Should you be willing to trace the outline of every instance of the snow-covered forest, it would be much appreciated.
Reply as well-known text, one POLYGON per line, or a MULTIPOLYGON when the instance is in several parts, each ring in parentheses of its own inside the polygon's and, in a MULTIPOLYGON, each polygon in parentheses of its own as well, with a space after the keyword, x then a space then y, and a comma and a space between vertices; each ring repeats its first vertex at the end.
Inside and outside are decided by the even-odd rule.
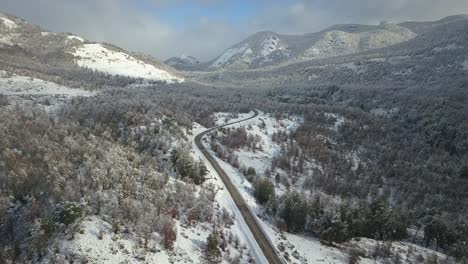
POLYGON ((307 51, 323 50, 312 58, 296 57, 296 61, 274 65, 270 55, 282 62, 304 50, 287 50, 294 40, 282 40, 282 35, 265 32, 257 34, 222 54, 208 66, 191 57, 184 57, 192 66, 206 71, 179 72, 149 56, 128 52, 111 44, 93 43, 75 35, 49 32, 9 15, 0 14, 0 39, 0 263, 267 263, 267 256, 250 223, 243 217, 246 210, 252 215, 281 261, 291 263, 468 263, 468 123, 467 18, 459 17, 418 24, 380 25, 353 35, 338 26, 310 37, 314 42, 307 51), (239 194, 246 208, 240 208, 228 185, 195 141, 197 135, 214 126, 219 126, 201 139, 204 150, 211 155, 239 194), (338 38, 352 50, 332 49, 325 44, 338 38), (387 41, 378 45, 372 41, 361 47, 356 43, 372 37, 387 41), (257 69, 266 63, 271 67, 257 69))

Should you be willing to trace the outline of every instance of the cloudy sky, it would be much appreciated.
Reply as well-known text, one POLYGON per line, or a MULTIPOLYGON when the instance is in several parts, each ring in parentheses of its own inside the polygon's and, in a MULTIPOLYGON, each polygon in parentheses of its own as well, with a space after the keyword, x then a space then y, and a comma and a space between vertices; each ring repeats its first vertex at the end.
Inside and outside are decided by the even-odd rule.
POLYGON ((258 31, 270 30, 280 33, 292 34, 313 32, 338 23, 355 23, 376 24, 383 20, 395 22, 410 20, 435 20, 452 14, 468 13, 468 0, 463 0, 0 0, 0 9, 53 31, 71 32, 93 41, 106 41, 133 51, 142 51, 163 59, 184 53, 205 60, 211 59, 233 44, 258 31))

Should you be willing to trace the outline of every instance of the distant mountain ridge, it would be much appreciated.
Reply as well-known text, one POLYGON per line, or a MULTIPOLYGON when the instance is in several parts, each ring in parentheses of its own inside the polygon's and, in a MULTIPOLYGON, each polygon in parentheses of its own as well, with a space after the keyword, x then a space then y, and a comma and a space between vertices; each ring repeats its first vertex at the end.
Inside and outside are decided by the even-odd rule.
POLYGON ((181 56, 177 57, 172 57, 164 61, 164 63, 179 70, 189 70, 192 68, 197 67, 200 62, 199 60, 192 56, 191 56, 183 54, 181 56))
POLYGON ((212 60, 197 65, 194 69, 211 71, 222 70, 246 70, 279 65, 283 63, 319 59, 325 59, 339 56, 355 54, 388 47, 410 41, 420 34, 432 30, 435 26, 467 19, 468 15, 457 15, 444 18, 436 21, 422 22, 405 22, 397 24, 387 23, 382 23, 378 25, 370 25, 348 24, 334 25, 319 32, 300 35, 284 35, 269 31, 264 31, 256 33, 229 48, 212 60))

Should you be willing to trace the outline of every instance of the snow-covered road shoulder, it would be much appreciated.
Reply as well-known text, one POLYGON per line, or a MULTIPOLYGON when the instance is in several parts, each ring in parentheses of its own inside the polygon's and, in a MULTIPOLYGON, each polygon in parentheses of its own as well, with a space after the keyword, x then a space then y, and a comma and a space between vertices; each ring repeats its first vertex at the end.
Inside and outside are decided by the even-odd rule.
POLYGON ((196 124, 192 132, 193 133, 192 140, 192 155, 197 159, 203 160, 208 169, 208 173, 207 178, 210 178, 205 184, 211 183, 218 187, 218 191, 215 199, 219 204, 220 206, 227 209, 230 213, 234 215, 234 225, 231 226, 231 231, 236 234, 237 234, 241 242, 246 245, 257 263, 268 263, 268 262, 249 228, 231 196, 224 185, 220 177, 196 145, 194 139, 199 134, 207 129, 202 126, 196 124))

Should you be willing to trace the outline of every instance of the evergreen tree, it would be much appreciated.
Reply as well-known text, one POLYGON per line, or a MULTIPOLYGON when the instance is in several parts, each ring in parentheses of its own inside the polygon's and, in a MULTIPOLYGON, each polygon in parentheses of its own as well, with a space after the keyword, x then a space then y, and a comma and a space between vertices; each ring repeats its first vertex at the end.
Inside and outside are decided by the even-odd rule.
POLYGON ((211 264, 220 263, 221 261, 221 253, 219 249, 220 244, 217 231, 214 229, 207 238, 207 245, 205 251, 205 255, 207 262, 211 264))
POLYGON ((320 239, 326 242, 331 245, 333 243, 342 243, 349 239, 349 234, 347 225, 342 219, 339 215, 335 214, 331 215, 327 213, 326 220, 322 224, 321 228, 321 232, 320 239))
POLYGON ((254 195, 258 201, 262 205, 266 203, 270 197, 275 196, 275 188, 273 184, 270 180, 266 179, 258 179, 255 185, 255 188, 254 195))
POLYGON ((289 192, 282 197, 283 202, 281 211, 280 212, 280 216, 285 222, 289 231, 292 232, 300 232, 304 229, 306 221, 308 210, 306 201, 302 195, 296 192, 289 192))

